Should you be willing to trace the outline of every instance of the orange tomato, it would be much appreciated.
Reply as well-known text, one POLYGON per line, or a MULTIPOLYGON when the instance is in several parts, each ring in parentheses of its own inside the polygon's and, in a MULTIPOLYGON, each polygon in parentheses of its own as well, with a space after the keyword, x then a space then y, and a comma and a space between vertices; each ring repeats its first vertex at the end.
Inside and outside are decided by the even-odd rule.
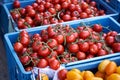
POLYGON ((98 66, 98 70, 101 72, 105 72, 105 70, 107 66, 110 62, 110 60, 103 60, 98 66))
POLYGON ((105 70, 105 72, 108 76, 109 75, 113 73, 116 72, 117 66, 117 64, 115 62, 111 61, 107 66, 105 70))
POLYGON ((107 80, 120 80, 120 75, 116 73, 115 73, 111 74, 111 75, 107 77, 107 80))
POLYGON ((96 77, 104 78, 105 77, 105 73, 103 73, 99 71, 98 70, 95 74, 96 77))
POLYGON ((84 80, 86 80, 95 76, 94 75, 91 71, 85 71, 83 76, 84 80))

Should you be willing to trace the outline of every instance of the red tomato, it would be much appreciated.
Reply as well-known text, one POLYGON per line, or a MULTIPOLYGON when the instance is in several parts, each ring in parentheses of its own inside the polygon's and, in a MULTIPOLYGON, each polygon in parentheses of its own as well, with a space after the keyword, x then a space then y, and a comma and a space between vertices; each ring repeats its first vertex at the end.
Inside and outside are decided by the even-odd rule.
POLYGON ((54 39, 49 39, 47 42, 48 46, 51 48, 57 47, 58 45, 57 41, 54 39))
POLYGON ((23 65, 25 65, 29 62, 30 58, 29 56, 22 56, 21 55, 20 60, 23 65))
POLYGON ((67 9, 69 5, 69 3, 67 2, 63 2, 61 5, 61 6, 63 9, 67 9))
POLYGON ((86 8, 88 9, 85 9, 85 11, 88 15, 92 14, 92 10, 90 8, 86 8))
POLYGON ((90 3, 90 7, 91 6, 95 7, 96 6, 96 2, 95 1, 91 1, 90 3))
POLYGON ((34 9, 30 9, 28 13, 28 16, 33 17, 34 17, 36 13, 34 9))
POLYGON ((19 0, 15 0, 13 3, 14 8, 19 8, 20 7, 20 3, 19 0))
POLYGON ((90 54, 88 55, 87 55, 86 59, 89 59, 94 57, 94 55, 90 54))
POLYGON ((35 33, 37 34, 34 34, 32 39, 35 41, 42 41, 42 39, 40 35, 41 34, 35 33))
POLYGON ((24 44, 22 45, 26 47, 29 45, 30 41, 30 39, 26 37, 25 38, 24 36, 20 38, 20 43, 24 44))
POLYGON ((56 59, 53 60, 49 62, 51 63, 49 65, 51 69, 56 70, 60 67, 60 62, 56 59))
POLYGON ((111 36, 107 36, 105 39, 105 42, 108 43, 106 44, 110 46, 111 45, 115 42, 115 37, 111 36))
POLYGON ((98 49, 101 49, 103 45, 103 44, 99 42, 95 44, 98 46, 98 49))
POLYGON ((88 14, 86 12, 82 12, 81 11, 80 16, 81 19, 88 18, 88 14))
POLYGON ((26 10, 25 8, 21 8, 19 11, 21 15, 21 16, 25 16, 26 10))
POLYGON ((55 10, 58 11, 60 11, 62 9, 60 4, 56 4, 55 6, 55 10))
POLYGON ((51 18, 50 21, 51 24, 57 24, 58 23, 58 19, 56 18, 51 18))
POLYGON ((53 8, 49 8, 48 11, 52 14, 56 14, 56 10, 53 8))
POLYGON ((17 53, 21 53, 24 47, 23 46, 20 42, 16 42, 14 45, 14 49, 17 53))
POLYGON ((37 65, 38 68, 44 68, 48 66, 48 63, 46 59, 40 59, 40 60, 37 65))
POLYGON ((94 45, 91 45, 89 49, 90 49, 90 54, 94 55, 98 53, 98 46, 96 44, 92 44, 94 45))
POLYGON ((40 4, 42 5, 39 5, 37 10, 40 12, 44 12, 45 8, 44 5, 40 4))
POLYGON ((74 42, 76 39, 74 35, 72 33, 71 35, 67 35, 66 38, 66 42, 69 43, 74 42))
POLYGON ((64 36, 60 34, 61 35, 58 35, 54 36, 54 39, 60 44, 62 44, 64 41, 64 36))
POLYGON ((75 4, 70 4, 69 7, 69 9, 71 12, 75 10, 76 8, 75 4))
POLYGON ((58 45, 56 51, 58 54, 59 55, 63 54, 64 50, 64 49, 63 45, 58 45))
POLYGON ((39 48, 38 53, 39 56, 46 57, 50 54, 50 50, 48 48, 42 47, 43 48, 39 48))
POLYGON ((23 37, 24 35, 24 37, 29 38, 28 32, 24 30, 22 30, 19 35, 21 36, 19 37, 23 37))
POLYGON ((30 26, 33 25, 33 21, 31 17, 26 17, 25 20, 30 26))
POLYGON ((61 80, 65 80, 68 70, 64 69, 63 69, 59 71, 58 74, 58 78, 61 80))
POLYGON ((81 5, 82 10, 84 10, 88 8, 89 6, 86 2, 82 2, 81 5))
POLYGON ((38 51, 40 47, 41 48, 42 47, 42 43, 39 41, 35 41, 34 43, 33 41, 32 48, 34 51, 38 51))
POLYGON ((61 1, 59 0, 52 0, 53 5, 54 4, 57 4, 61 1))
POLYGON ((38 3, 33 3, 32 6, 35 10, 38 6, 38 3))
POLYGON ((86 42, 82 43, 80 43, 79 46, 79 50, 83 52, 87 52, 89 49, 89 44, 86 42))
POLYGON ((73 11, 71 15, 71 16, 75 17, 79 17, 80 15, 78 11, 73 11))
POLYGON ((49 34, 48 33, 49 38, 51 38, 55 36, 56 34, 56 33, 52 27, 50 25, 47 29, 47 31, 49 34))
POLYGON ((35 52, 29 55, 33 58, 38 58, 38 54, 39 53, 35 52))
POLYGON ((27 13, 30 9, 32 9, 34 8, 30 5, 27 5, 25 8, 27 13))
POLYGON ((79 35, 80 38, 85 39, 89 37, 90 35, 89 31, 85 30, 84 30, 80 32, 79 35))
POLYGON ((64 21, 68 21, 71 20, 71 16, 67 14, 66 14, 62 16, 62 18, 64 21))
POLYGON ((106 50, 102 49, 100 49, 97 54, 99 56, 103 56, 108 54, 108 52, 106 50))
POLYGON ((55 59, 56 59, 56 58, 52 56, 52 57, 47 56, 45 59, 47 60, 50 65, 50 63, 51 61, 55 59))
POLYGON ((114 52, 120 52, 120 43, 113 43, 112 48, 114 52))
POLYGON ((94 24, 93 26, 93 30, 97 32, 101 32, 103 30, 102 26, 98 24, 94 24))
POLYGON ((72 44, 69 44, 68 49, 71 53, 77 53, 79 51, 79 47, 78 44, 73 43, 74 44, 70 43, 72 44))
POLYGON ((68 63, 70 61, 64 58, 61 58, 60 61, 64 64, 68 63))
POLYGON ((50 2, 46 2, 45 5, 46 10, 47 9, 51 7, 51 3, 50 2))
POLYGON ((86 58, 86 54, 83 52, 79 52, 81 51, 77 52, 76 57, 79 59, 77 60, 82 60, 86 58))

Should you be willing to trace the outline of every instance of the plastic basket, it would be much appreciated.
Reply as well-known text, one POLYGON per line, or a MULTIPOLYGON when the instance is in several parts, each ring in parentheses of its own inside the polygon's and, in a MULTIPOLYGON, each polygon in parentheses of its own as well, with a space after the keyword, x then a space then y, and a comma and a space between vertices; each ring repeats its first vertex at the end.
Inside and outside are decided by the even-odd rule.
MULTIPOLYGON (((17 24, 13 21, 13 19, 11 19, 11 16, 9 12, 12 9, 12 3, 7 3, 3 5, 4 6, 4 10, 5 11, 4 13, 3 16, 6 16, 6 18, 4 18, 3 24, 6 24, 6 27, 8 27, 8 28, 4 28, 4 25, 3 28, 4 30, 3 31, 5 31, 5 33, 7 33, 10 32, 10 30, 9 29, 11 29, 11 32, 12 30, 19 31, 18 27, 17 27, 17 24), (9 19, 7 22, 6 19, 9 19), (9 22, 10 20, 11 22, 9 22), (12 28, 12 29, 11 28, 12 28)), ((118 13, 115 10, 110 7, 107 4, 100 0, 95 0, 97 2, 98 6, 99 9, 104 9, 106 12, 107 15, 104 15, 103 17, 106 17, 106 16, 111 16, 115 18, 118 19, 117 15, 118 16, 118 13)), ((26 5, 31 5, 32 3, 35 2, 35 0, 28 1, 26 0, 26 1, 20 1, 22 7, 25 7, 26 5)))
MULTIPOLYGON (((19 34, 19 32, 15 32, 11 33, 5 34, 4 39, 5 37, 5 43, 4 41, 7 56, 8 60, 9 72, 10 76, 10 80, 30 80, 30 78, 31 72, 26 72, 23 67, 22 64, 19 59, 16 53, 13 48, 13 45, 16 41, 19 34)), ((84 23, 92 25, 93 24, 97 23, 108 27, 109 25, 109 29, 119 32, 120 32, 120 25, 112 18, 93 18, 95 19, 90 20, 92 19, 88 19, 84 21, 80 20, 68 22, 67 22, 63 24, 68 24, 72 26, 74 28, 78 26, 81 22, 85 22, 84 23)), ((64 66, 69 66, 79 64, 87 63, 93 61, 101 60, 106 59, 112 57, 119 56, 120 54, 120 53, 117 53, 108 55, 105 56, 97 57, 90 59, 83 60, 69 63, 64 66)), ((42 29, 46 29, 47 27, 48 26, 40 28, 38 27, 39 28, 28 29, 27 32, 31 35, 36 34, 34 33, 39 33, 42 29)), ((108 30, 104 29, 104 32, 108 32, 108 30)))
POLYGON ((102 0, 105 2, 109 5, 114 9, 120 13, 120 0, 102 0))

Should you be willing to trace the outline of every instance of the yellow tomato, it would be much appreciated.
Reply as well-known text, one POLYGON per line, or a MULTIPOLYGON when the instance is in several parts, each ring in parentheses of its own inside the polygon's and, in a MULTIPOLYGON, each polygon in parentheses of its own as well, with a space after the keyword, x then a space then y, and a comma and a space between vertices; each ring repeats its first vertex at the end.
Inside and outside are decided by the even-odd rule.
POLYGON ((120 80, 120 75, 116 73, 115 73, 111 74, 111 75, 107 77, 107 80, 120 80))
POLYGON ((67 76, 67 80, 75 80, 73 79, 83 80, 82 76, 78 73, 74 71, 68 71, 67 76))

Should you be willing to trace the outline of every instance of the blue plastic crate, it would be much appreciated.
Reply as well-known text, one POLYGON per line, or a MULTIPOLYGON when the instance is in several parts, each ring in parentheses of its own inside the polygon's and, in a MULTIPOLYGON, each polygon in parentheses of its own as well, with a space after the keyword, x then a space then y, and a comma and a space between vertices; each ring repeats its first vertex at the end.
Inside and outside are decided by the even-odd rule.
MULTIPOLYGON (((11 17, 10 13, 9 12, 12 8, 13 10, 12 6, 12 3, 7 3, 3 5, 4 7, 4 11, 2 15, 6 17, 6 19, 5 17, 2 23, 6 25, 4 26, 3 26, 3 30, 5 34, 6 33, 11 32, 15 30, 15 31, 19 31, 19 30, 16 23, 15 23, 11 17), (6 28, 4 28, 4 27, 8 27, 6 28)), ((111 16, 115 18, 118 19, 117 15, 118 17, 118 13, 113 9, 107 5, 107 4, 100 0, 94 0, 97 2, 99 10, 100 9, 104 9, 105 10, 107 15, 105 15, 102 17, 111 16)), ((25 0, 27 1, 20 1, 22 7, 24 7, 28 5, 30 5, 34 2, 36 1, 34 0, 29 1, 25 0)))
MULTIPOLYGON (((5 37, 4 35, 5 40, 4 42, 7 56, 9 69, 10 79, 11 80, 30 80, 30 78, 31 72, 26 72, 23 67, 22 64, 19 59, 15 51, 14 50, 13 45, 16 41, 19 34, 19 32, 15 32, 11 33, 5 34, 5 37)), ((79 25, 80 25, 81 22, 84 22, 85 24, 89 24, 91 25, 97 23, 107 27, 109 26, 109 29, 119 32, 120 32, 120 26, 113 18, 109 18, 105 17, 107 18, 101 18, 87 19, 83 21, 81 20, 79 20, 68 22, 63 23, 63 25, 68 24, 72 26, 74 28, 75 28, 79 25)), ((68 67, 66 66, 71 66, 73 65, 87 63, 93 61, 101 60, 106 59, 111 57, 120 56, 120 53, 117 53, 108 55, 105 56, 97 57, 90 59, 83 60, 69 63, 64 65, 64 66, 68 67)), ((41 28, 39 27, 31 29, 27 29, 27 32, 31 35, 35 34, 36 33, 40 33, 40 31, 47 28, 47 26, 41 28)), ((104 28, 105 29, 102 31, 107 32, 109 31, 104 28)))
POLYGON ((114 9, 120 13, 120 0, 102 0, 109 5, 114 9))
MULTIPOLYGON (((0 0, 0 2, 5 3, 7 3, 15 1, 16 0, 0 0)), ((22 1, 24 0, 20 0, 18 1, 22 1)))
MULTIPOLYGON (((84 63, 84 66, 83 64, 79 64, 70 66, 66 66, 67 71, 68 70, 72 70, 70 69, 76 68, 80 70, 80 71, 89 70, 93 72, 96 72, 98 70, 98 66, 100 63, 101 62, 104 60, 106 60, 107 59, 103 59, 103 60, 93 61, 95 62, 84 63)), ((116 57, 112 57, 107 60, 109 60, 116 62, 119 67, 120 65, 120 55, 116 57)))

